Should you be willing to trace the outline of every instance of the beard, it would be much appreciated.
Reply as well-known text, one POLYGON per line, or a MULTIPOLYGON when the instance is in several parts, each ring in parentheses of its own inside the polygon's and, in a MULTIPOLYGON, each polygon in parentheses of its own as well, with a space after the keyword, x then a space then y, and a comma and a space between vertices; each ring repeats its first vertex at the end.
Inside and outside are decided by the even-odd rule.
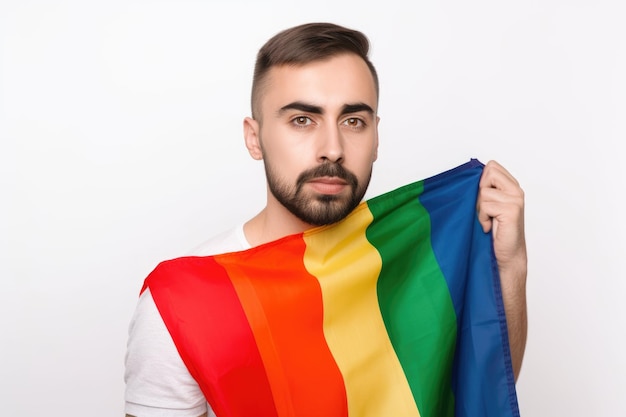
POLYGON ((296 180, 295 184, 291 185, 279 177, 272 168, 272 164, 265 158, 264 163, 268 187, 275 198, 296 217, 309 224, 316 226, 328 225, 342 220, 358 206, 364 196, 370 181, 372 171, 370 171, 363 184, 359 184, 357 177, 340 164, 333 162, 326 162, 316 167, 301 173, 296 180), (350 191, 349 195, 307 193, 303 188, 307 181, 322 177, 333 177, 340 178, 348 184, 350 191))

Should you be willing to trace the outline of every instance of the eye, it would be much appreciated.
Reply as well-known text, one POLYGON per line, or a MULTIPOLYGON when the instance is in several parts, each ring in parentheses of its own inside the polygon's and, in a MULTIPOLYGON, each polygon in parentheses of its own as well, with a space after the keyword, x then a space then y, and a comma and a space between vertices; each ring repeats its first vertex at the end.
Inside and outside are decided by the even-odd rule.
POLYGON ((365 127, 365 123, 362 119, 353 117, 351 118, 347 118, 343 123, 347 126, 351 128, 358 129, 365 127))
POLYGON ((291 120, 291 123, 295 125, 297 127, 304 127, 308 126, 312 124, 312 121, 309 117, 305 116, 297 116, 291 120))

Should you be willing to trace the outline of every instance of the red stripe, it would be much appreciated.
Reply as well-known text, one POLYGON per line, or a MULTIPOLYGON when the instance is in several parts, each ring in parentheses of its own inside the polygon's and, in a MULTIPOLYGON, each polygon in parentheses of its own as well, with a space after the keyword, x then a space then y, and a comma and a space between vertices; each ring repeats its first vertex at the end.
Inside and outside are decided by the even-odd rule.
POLYGON ((146 283, 185 363, 217 415, 226 417, 247 416, 277 416, 267 375, 253 334, 234 288, 225 270, 215 262, 212 257, 197 258, 183 258, 163 263, 146 279, 146 283))
POLYGON ((306 271, 303 261, 305 243, 302 238, 291 237, 280 241, 280 245, 267 245, 248 252, 217 256, 215 260, 226 269, 239 296, 253 332, 267 371, 279 416, 347 416, 347 401, 343 378, 326 342, 323 332, 323 309, 321 289, 318 280, 306 271))

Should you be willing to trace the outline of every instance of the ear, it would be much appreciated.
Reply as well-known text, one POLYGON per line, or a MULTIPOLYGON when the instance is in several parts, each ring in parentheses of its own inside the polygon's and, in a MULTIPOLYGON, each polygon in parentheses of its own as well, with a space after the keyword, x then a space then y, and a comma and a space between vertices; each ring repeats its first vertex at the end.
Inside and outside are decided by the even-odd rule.
POLYGON ((253 159, 258 160, 263 160, 263 155, 259 138, 259 123, 255 120, 249 117, 246 117, 243 122, 244 137, 246 148, 248 149, 249 153, 253 159))
POLYGON ((375 145, 373 157, 373 162, 377 160, 378 156, 379 139, 378 126, 380 121, 380 117, 378 116, 377 115, 376 122, 376 135, 375 142, 374 147, 375 145))

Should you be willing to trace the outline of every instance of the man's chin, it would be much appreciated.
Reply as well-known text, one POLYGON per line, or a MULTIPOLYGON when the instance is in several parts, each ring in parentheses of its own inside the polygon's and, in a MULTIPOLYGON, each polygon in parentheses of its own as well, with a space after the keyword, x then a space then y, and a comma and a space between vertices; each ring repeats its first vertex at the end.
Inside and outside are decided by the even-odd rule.
POLYGON ((299 217, 306 222, 315 226, 324 226, 336 223, 344 219, 354 208, 347 199, 331 195, 324 195, 318 197, 314 203, 316 207, 312 207, 305 213, 300 213, 299 217))
POLYGON ((344 200, 346 199, 342 196, 337 194, 320 194, 316 196, 315 195, 315 199, 318 203, 325 204, 341 204, 343 199, 344 200))

